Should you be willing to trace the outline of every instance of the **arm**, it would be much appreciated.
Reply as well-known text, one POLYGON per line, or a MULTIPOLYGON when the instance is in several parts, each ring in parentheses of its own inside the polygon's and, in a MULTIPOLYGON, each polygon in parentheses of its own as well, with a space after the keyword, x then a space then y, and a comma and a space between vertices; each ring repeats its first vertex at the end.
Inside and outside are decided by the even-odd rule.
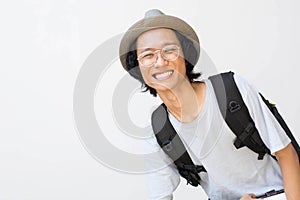
POLYGON ((283 149, 276 152, 275 153, 277 159, 279 163, 282 173, 283 180, 285 192, 288 200, 295 200, 299 199, 300 195, 300 168, 299 163, 298 156, 296 152, 291 143, 288 146, 283 149))

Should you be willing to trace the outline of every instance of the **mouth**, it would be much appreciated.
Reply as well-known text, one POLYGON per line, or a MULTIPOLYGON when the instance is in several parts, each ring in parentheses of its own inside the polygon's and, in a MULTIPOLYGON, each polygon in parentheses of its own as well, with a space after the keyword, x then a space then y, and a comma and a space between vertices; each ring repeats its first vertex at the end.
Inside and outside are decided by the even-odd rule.
POLYGON ((159 81, 164 80, 165 80, 171 77, 174 72, 173 70, 168 70, 170 71, 165 71, 160 73, 156 73, 152 75, 154 79, 155 78, 157 80, 161 80, 159 81))

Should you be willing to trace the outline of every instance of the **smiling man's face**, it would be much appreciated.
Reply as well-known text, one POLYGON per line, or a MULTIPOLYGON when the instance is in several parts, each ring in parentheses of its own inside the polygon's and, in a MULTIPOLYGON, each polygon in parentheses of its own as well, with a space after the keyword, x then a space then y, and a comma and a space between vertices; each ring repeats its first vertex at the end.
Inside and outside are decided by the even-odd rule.
POLYGON ((156 52, 157 58, 153 65, 145 67, 139 61, 139 67, 142 74, 144 80, 147 85, 153 88, 158 92, 165 90, 171 90, 178 86, 185 79, 187 79, 186 73, 186 69, 184 56, 181 47, 181 45, 174 31, 170 29, 162 28, 151 30, 140 35, 137 40, 137 55, 138 57, 146 51, 152 53, 158 50, 160 50, 169 45, 175 45, 179 47, 179 55, 177 59, 170 61, 163 58, 160 52, 156 52))

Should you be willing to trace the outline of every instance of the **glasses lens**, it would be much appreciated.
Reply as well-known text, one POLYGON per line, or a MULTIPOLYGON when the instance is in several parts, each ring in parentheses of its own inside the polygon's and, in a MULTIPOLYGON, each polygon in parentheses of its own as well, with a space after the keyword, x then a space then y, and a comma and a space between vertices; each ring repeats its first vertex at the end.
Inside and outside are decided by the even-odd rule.
POLYGON ((165 46, 162 50, 162 52, 161 52, 163 57, 168 61, 173 61, 177 59, 179 55, 179 47, 176 45, 167 45, 169 46, 165 46))
POLYGON ((156 60, 156 53, 153 51, 146 51, 139 55, 138 59, 142 65, 143 66, 147 67, 148 66, 152 65, 156 60))

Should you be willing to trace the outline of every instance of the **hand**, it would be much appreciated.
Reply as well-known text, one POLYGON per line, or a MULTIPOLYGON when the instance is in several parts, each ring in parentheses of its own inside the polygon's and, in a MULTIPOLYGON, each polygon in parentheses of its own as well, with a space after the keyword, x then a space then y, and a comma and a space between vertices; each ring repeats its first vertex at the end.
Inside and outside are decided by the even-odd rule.
MULTIPOLYGON (((256 194, 246 194, 239 200, 250 200, 257 199, 255 195, 256 194)), ((262 200, 261 197, 260 200, 262 200)))

